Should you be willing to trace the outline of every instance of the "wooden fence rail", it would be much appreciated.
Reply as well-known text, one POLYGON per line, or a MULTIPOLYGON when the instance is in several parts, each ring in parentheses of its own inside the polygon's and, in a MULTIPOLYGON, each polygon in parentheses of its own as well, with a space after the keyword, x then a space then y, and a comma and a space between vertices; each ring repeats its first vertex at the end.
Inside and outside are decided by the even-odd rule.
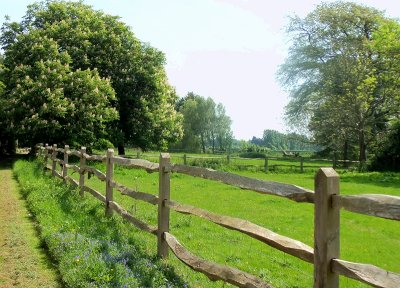
MULTIPOLYGON (((307 163, 320 162, 325 162, 325 166, 329 166, 335 169, 341 164, 342 168, 346 169, 355 164, 360 165, 360 161, 344 160, 340 160, 335 158, 331 159, 310 159, 300 156, 278 157, 264 155, 266 156, 262 158, 254 158, 234 157, 229 154, 225 155, 209 156, 189 155, 185 153, 183 156, 174 156, 173 158, 177 157, 182 159, 184 165, 188 165, 190 159, 207 160, 215 160, 229 164, 227 165, 233 164, 239 167, 259 167, 267 173, 272 170, 276 170, 277 167, 289 167, 292 169, 299 169, 301 174, 307 169, 313 168, 314 169, 318 169, 319 167, 312 165, 307 165, 307 163), (235 160, 244 161, 255 161, 264 162, 263 165, 247 164, 235 164, 235 160), (290 162, 294 164, 271 164, 270 160, 271 161, 279 161, 290 162)), ((158 158, 158 155, 152 154, 144 154, 137 151, 136 159, 143 158, 150 159, 154 158, 154 159, 158 158)))
POLYGON ((400 275, 369 264, 355 263, 340 259, 340 208, 357 213, 400 221, 400 197, 376 194, 345 196, 339 194, 339 177, 333 168, 320 168, 315 177, 315 192, 293 185, 269 181, 258 180, 234 174, 215 170, 178 164, 171 164, 169 153, 160 153, 159 164, 141 159, 130 159, 114 156, 114 151, 110 148, 105 155, 88 155, 84 146, 79 151, 70 149, 68 145, 59 149, 56 145, 51 146, 47 145, 38 147, 38 155, 43 157, 46 168, 51 170, 52 175, 68 182, 75 187, 79 187, 82 197, 86 191, 105 204, 105 214, 110 215, 115 212, 139 229, 157 236, 157 250, 160 257, 166 258, 170 249, 178 259, 194 270, 203 273, 212 280, 221 280, 242 287, 273 287, 257 277, 240 270, 201 259, 185 249, 173 235, 169 233, 170 221, 169 215, 171 210, 200 217, 223 227, 243 233, 277 249, 314 265, 314 288, 339 288, 339 275, 354 279, 375 287, 400 288, 400 275), (179 173, 220 182, 256 192, 283 197, 299 202, 314 203, 314 248, 310 247, 299 241, 284 236, 245 220, 218 214, 192 206, 178 203, 170 199, 171 173, 179 173), (116 182, 114 178, 114 164, 143 169, 150 173, 159 172, 159 196, 134 190, 116 182), (130 214, 120 205, 113 200, 113 192, 114 188, 124 195, 158 206, 158 227, 153 227, 130 214), (105 182, 106 196, 85 185, 84 173, 92 173, 100 180, 105 182), (106 162, 106 173, 87 165, 87 160, 106 162), (68 164, 70 154, 79 157, 79 166, 68 164), (79 182, 68 176, 68 168, 79 174, 79 182), (57 158, 59 153, 63 153, 63 159, 57 158), (61 172, 57 172, 57 166, 61 166, 61 172), (51 167, 47 164, 51 159, 51 167))

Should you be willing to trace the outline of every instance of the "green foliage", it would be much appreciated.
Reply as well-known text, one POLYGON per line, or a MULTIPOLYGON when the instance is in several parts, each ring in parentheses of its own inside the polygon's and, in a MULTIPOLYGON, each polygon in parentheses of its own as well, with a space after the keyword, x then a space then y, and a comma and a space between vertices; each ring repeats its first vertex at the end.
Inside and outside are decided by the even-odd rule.
POLYGON ((17 161, 14 166, 14 172, 18 178, 22 191, 28 202, 29 207, 38 222, 41 236, 49 250, 51 255, 56 261, 63 281, 67 287, 185 287, 186 285, 175 273, 171 267, 162 262, 154 255, 148 255, 142 248, 144 243, 138 243, 133 235, 137 231, 132 231, 132 226, 123 222, 120 217, 108 218, 104 216, 104 207, 90 195, 82 199, 77 191, 66 186, 62 183, 43 176, 41 165, 24 161, 17 161))
POLYGON ((67 52, 60 52, 57 43, 53 40, 41 35, 36 30, 28 34, 19 35, 17 42, 11 46, 6 52, 5 64, 9 69, 6 74, 8 90, 4 97, 4 104, 7 108, 5 114, 7 118, 8 126, 23 145, 32 146, 39 142, 58 143, 78 143, 79 145, 90 146, 96 138, 105 135, 105 123, 117 119, 118 113, 109 105, 115 98, 115 94, 108 80, 100 78, 97 70, 73 71, 70 66, 71 58, 67 52))
MULTIPOLYGON (((279 132, 275 130, 266 129, 263 133, 263 137, 259 138, 253 137, 250 143, 260 147, 265 147, 269 150, 303 150, 316 151, 320 149, 320 147, 312 142, 312 141, 305 136, 300 134, 295 133, 291 133, 287 134, 279 132)), ((255 149, 252 150, 256 151, 255 149)))
POLYGON ((216 170, 220 170, 225 164, 226 166, 226 159, 219 159, 215 158, 211 159, 201 159, 200 158, 196 159, 190 160, 188 164, 192 166, 195 166, 208 168, 216 170))
POLYGON ((400 171, 400 121, 396 122, 398 123, 393 124, 388 135, 380 144, 377 150, 378 150, 371 163, 370 169, 378 171, 400 171))
POLYGON ((102 138, 98 139, 96 139, 95 144, 94 142, 93 148, 97 150, 107 150, 108 148, 112 148, 114 147, 112 143, 109 140, 102 138))
MULTIPOLYGON (((398 94, 398 85, 385 80, 386 68, 380 53, 372 44, 381 25, 387 20, 380 11, 360 5, 348 2, 334 2, 320 5, 303 19, 299 17, 293 17, 288 28, 288 32, 294 40, 287 59, 280 69, 279 76, 282 83, 290 92, 291 99, 286 109, 287 120, 293 125, 304 127, 311 131, 316 142, 335 151, 340 151, 345 155, 349 154, 353 146, 357 146, 360 161, 365 161, 367 147, 372 147, 377 136, 385 128, 384 124, 393 116, 394 100, 398 94)), ((386 60, 398 62, 397 56, 388 54, 386 60)))
MULTIPOLYGON (((25 57, 30 58, 32 62, 45 61, 55 61, 61 57, 70 58, 60 62, 69 64, 71 71, 97 71, 100 78, 109 79, 109 84, 116 93, 116 100, 110 103, 119 113, 119 121, 115 121, 108 125, 114 144, 122 146, 126 143, 143 148, 156 147, 166 147, 167 143, 180 139, 182 132, 181 124, 182 120, 180 115, 175 112, 174 105, 176 98, 175 91, 168 83, 164 69, 165 57, 161 52, 146 44, 141 43, 134 35, 130 28, 116 17, 108 15, 80 2, 53 1, 31 4, 22 22, 18 23, 8 23, 3 24, 1 39, 8 61, 7 67, 12 70, 21 64, 28 65, 23 61, 25 57), (25 41, 23 48, 19 43, 24 36, 37 41, 25 41), (35 59, 29 56, 31 50, 40 50, 35 59), (22 52, 16 55, 7 51, 16 50, 18 46, 22 52)), ((90 127, 86 130, 97 131, 95 127, 90 127)))
POLYGON ((214 154, 216 149, 223 151, 229 150, 232 143, 231 119, 226 114, 224 106, 221 103, 217 104, 210 98, 205 98, 190 91, 187 96, 179 100, 176 104, 177 109, 184 115, 184 136, 181 143, 178 144, 177 147, 186 151, 196 152, 201 148, 204 154, 209 146, 214 154))
POLYGON ((266 154, 265 153, 257 152, 246 152, 242 153, 239 153, 239 157, 246 158, 266 158, 266 154))

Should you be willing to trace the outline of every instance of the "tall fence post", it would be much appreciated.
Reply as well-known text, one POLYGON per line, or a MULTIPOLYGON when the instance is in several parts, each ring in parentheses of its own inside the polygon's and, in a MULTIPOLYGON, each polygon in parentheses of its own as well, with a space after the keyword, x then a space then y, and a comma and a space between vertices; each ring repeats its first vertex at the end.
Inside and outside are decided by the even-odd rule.
POLYGON ((52 175, 55 176, 56 176, 56 166, 57 152, 58 154, 57 149, 57 144, 53 144, 52 155, 52 175))
POLYGON ((320 168, 315 177, 315 193, 314 204, 315 208, 314 219, 314 288, 339 288, 339 275, 332 272, 331 265, 331 259, 340 257, 340 207, 333 206, 332 195, 339 195, 339 176, 333 168, 320 168))
POLYGON ((168 258, 168 253, 169 247, 167 243, 164 238, 164 232, 169 232, 169 218, 170 214, 169 212, 169 208, 165 206, 165 200, 170 200, 170 155, 167 153, 160 153, 159 170, 159 192, 158 215, 158 231, 157 229, 158 247, 157 245, 158 256, 162 258, 168 258))
POLYGON ((106 215, 111 216, 113 212, 109 205, 109 201, 113 201, 113 188, 111 184, 113 180, 114 169, 114 165, 112 161, 112 157, 114 156, 114 151, 113 149, 109 149, 107 150, 106 167, 106 215))
POLYGON ((268 168, 269 164, 268 161, 268 157, 265 157, 264 169, 267 174, 268 172, 269 166, 268 168))
POLYGON ((64 179, 68 174, 68 170, 67 166, 68 164, 68 159, 69 145, 65 145, 64 148, 64 160, 63 171, 62 175, 64 179))
POLYGON ((187 165, 187 156, 185 153, 183 156, 184 165, 187 165))
POLYGON ((85 175, 84 177, 86 163, 86 159, 84 156, 85 153, 86 155, 86 147, 81 147, 80 152, 80 175, 79 182, 80 192, 80 196, 84 197, 84 183, 85 175))

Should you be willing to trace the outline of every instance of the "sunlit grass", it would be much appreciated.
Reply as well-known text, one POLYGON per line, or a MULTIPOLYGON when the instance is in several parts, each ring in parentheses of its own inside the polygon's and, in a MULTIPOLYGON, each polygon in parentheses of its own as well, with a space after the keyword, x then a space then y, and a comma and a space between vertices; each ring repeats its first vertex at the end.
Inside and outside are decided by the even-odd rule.
MULTIPOLYGON (((228 230, 198 218, 171 212, 170 230, 192 252, 204 258, 223 264, 233 266, 258 276, 277 287, 311 287, 313 278, 312 265, 285 254, 245 235, 228 230)), ((211 181, 173 173, 171 181, 171 199, 178 202, 188 204, 221 214, 245 219, 284 235, 313 246, 313 205, 293 202, 279 197, 260 194, 211 181)), ((400 253, 398 249, 400 242, 400 227, 399 222, 341 211, 341 258, 349 261, 370 263, 391 271, 400 272, 400 253)), ((393 195, 400 195, 400 174, 386 173, 362 173, 340 172, 341 182, 341 194, 349 195, 371 193, 377 193, 393 195)), ((140 170, 115 167, 115 179, 120 183, 143 192, 158 194, 158 173, 150 174, 140 170)), ((235 171, 235 173, 254 178, 293 184, 314 190, 314 173, 299 173, 285 174, 248 171, 235 171)), ((113 198, 137 217, 154 225, 157 225, 157 208, 141 201, 134 200, 115 191, 113 198)), ((192 272, 172 256, 169 261, 176 269, 178 273, 194 286, 203 287, 218 287, 222 285, 210 282, 204 277, 192 272)), ((146 239, 146 250, 155 253, 156 243, 152 236, 142 236, 143 232, 137 231, 136 237, 146 239)), ((341 287, 368 287, 363 284, 343 277, 341 287)), ((86 183, 104 193, 104 183, 92 178, 86 183)), ((96 164, 99 169, 105 170, 103 164, 96 164)))

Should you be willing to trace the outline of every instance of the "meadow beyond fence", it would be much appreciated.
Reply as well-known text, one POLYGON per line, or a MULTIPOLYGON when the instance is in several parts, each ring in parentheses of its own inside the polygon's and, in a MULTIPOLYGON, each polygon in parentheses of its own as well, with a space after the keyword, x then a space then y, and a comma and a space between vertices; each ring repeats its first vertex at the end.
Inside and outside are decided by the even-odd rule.
POLYGON ((241 232, 272 247, 312 264, 314 268, 314 287, 339 287, 339 275, 354 279, 376 287, 400 288, 400 275, 369 264, 351 262, 340 259, 340 209, 342 208, 349 211, 399 221, 400 217, 400 197, 376 194, 345 196, 340 195, 338 174, 331 168, 322 168, 316 173, 314 191, 289 184, 254 179, 230 173, 203 168, 171 163, 169 153, 160 153, 159 164, 141 159, 130 159, 114 156, 114 151, 110 148, 105 155, 88 155, 84 146, 78 151, 69 149, 67 145, 63 148, 47 146, 38 146, 38 156, 43 157, 46 168, 50 169, 53 175, 78 187, 82 196, 86 191, 105 204, 105 215, 111 215, 114 211, 138 228, 156 236, 158 256, 166 259, 170 250, 175 254, 177 258, 192 269, 207 275, 212 281, 221 280, 242 287, 274 287, 259 278, 241 270, 202 259, 191 253, 169 232, 170 222, 170 210, 200 217, 223 227, 241 232), (242 219, 221 215, 189 205, 179 203, 170 198, 171 173, 179 173, 216 181, 260 193, 284 197, 297 202, 314 203, 314 248, 299 241, 278 234, 263 227, 242 219), (137 191, 114 181, 114 165, 143 169, 150 173, 159 172, 158 196, 137 191), (113 200, 114 189, 119 191, 124 195, 158 206, 158 226, 154 227, 129 214, 122 206, 113 200), (105 183, 105 195, 85 185, 85 173, 93 174, 105 183), (87 165, 86 160, 106 162, 106 173, 87 165), (67 174, 69 169, 79 173, 79 182, 72 178, 67 174), (70 154, 79 158, 79 166, 68 162, 70 154), (47 163, 51 159, 51 166, 47 163))
MULTIPOLYGON (((171 154, 171 159, 177 163, 182 163, 185 165, 199 166, 208 168, 221 167, 233 168, 235 170, 252 170, 268 172, 288 171, 289 172, 315 172, 321 167, 332 167, 335 169, 354 169, 361 170, 360 161, 342 160, 334 158, 332 159, 317 159, 284 153, 282 157, 266 155, 262 158, 256 158, 236 157, 229 154, 225 155, 203 155, 183 153, 173 154, 171 154)), ((159 155, 152 153, 143 153, 136 151, 137 152, 128 153, 127 157, 131 158, 151 160, 158 159, 159 155)))

